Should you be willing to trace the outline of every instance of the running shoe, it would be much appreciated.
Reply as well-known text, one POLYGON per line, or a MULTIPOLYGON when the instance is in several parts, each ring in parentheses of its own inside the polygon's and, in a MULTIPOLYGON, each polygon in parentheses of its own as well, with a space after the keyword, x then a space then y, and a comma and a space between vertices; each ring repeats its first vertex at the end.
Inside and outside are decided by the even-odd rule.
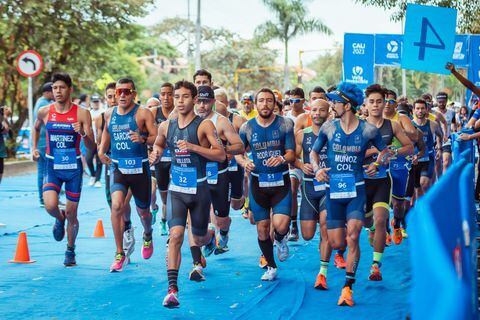
POLYGON ((392 239, 393 241, 396 245, 400 245, 402 241, 403 238, 402 233, 400 228, 394 228, 393 233, 392 239))
POLYGON ((90 186, 94 186, 95 182, 96 178, 95 180, 95 177, 91 177, 88 184, 90 186))
POLYGON ((323 290, 327 290, 328 289, 326 281, 326 277, 322 274, 319 273, 317 276, 314 286, 315 289, 323 290))
POLYGON ((264 281, 272 281, 276 279, 277 273, 277 268, 267 267, 267 269, 263 275, 262 274, 261 280, 264 281))
POLYGON ((246 208, 244 208, 242 212, 242 217, 245 219, 249 219, 249 210, 246 208))
POLYGON ((153 254, 154 248, 153 244, 153 240, 151 237, 148 241, 144 239, 143 241, 142 250, 141 252, 144 259, 149 259, 153 254))
POLYGON ((348 287, 344 287, 342 290, 341 295, 339 299, 337 304, 340 306, 348 306, 352 307, 354 305, 353 296, 353 291, 352 289, 348 287))
POLYGON ((102 186, 102 182, 100 181, 96 181, 94 185, 95 188, 101 188, 102 186))
POLYGON ((163 301, 163 306, 167 308, 177 308, 179 305, 178 295, 178 291, 176 289, 170 288, 168 291, 168 292, 163 301))
POLYGON ((156 217, 159 210, 158 204, 157 206, 156 203, 154 209, 151 210, 152 216, 152 226, 155 225, 156 221, 156 217))
POLYGON ((404 228, 400 228, 402 234, 402 238, 404 239, 408 238, 408 235, 405 229, 404 228))
POLYGON ((381 274, 379 266, 375 263, 373 264, 372 265, 370 271, 369 280, 374 281, 381 281, 382 279, 382 274, 381 274))
POLYGON ((275 244, 277 248, 277 256, 280 262, 282 262, 286 260, 288 258, 289 254, 289 248, 287 243, 288 241, 287 236, 285 236, 280 242, 276 240, 275 239, 275 244))
POLYGON ((64 265, 67 267, 76 266, 75 252, 74 249, 68 248, 67 249, 65 252, 65 254, 64 265))
POLYGON ((344 259, 343 255, 336 253, 334 257, 334 266, 339 269, 345 269, 347 265, 346 261, 344 259))
POLYGON ((192 281, 200 282, 205 281, 205 277, 203 274, 203 269, 201 265, 202 264, 194 264, 194 266, 192 270, 189 275, 189 279, 192 281))
POLYGON ((203 245, 202 251, 203 249, 203 254, 205 257, 209 257, 215 250, 216 246, 216 243, 215 234, 213 234, 209 243, 204 246, 203 245))
POLYGON ((126 256, 128 257, 134 252, 135 248, 135 242, 134 231, 133 226, 132 228, 125 230, 123 234, 123 249, 126 256))
POLYGON ((115 259, 110 268, 110 272, 119 272, 123 271, 123 268, 126 264, 126 257, 124 253, 118 253, 115 255, 115 259))
POLYGON ((288 241, 290 241, 294 242, 298 241, 299 237, 298 230, 297 228, 292 228, 290 234, 288 236, 288 241))
POLYGON ((219 233, 218 234, 216 238, 216 247, 214 253, 216 255, 222 254, 228 251, 229 251, 229 249, 227 245, 229 238, 228 234, 224 236, 219 233))
POLYGON ((166 221, 161 221, 160 224, 160 231, 162 236, 168 235, 167 225, 166 221))
POLYGON ((390 246, 392 243, 392 241, 390 233, 389 234, 387 231, 386 236, 385 246, 390 246))
POLYGON ((261 255, 260 258, 259 263, 259 267, 263 269, 267 269, 268 262, 267 261, 265 257, 263 256, 265 255, 261 255))
POLYGON ((64 210, 60 210, 61 214, 64 218, 65 219, 61 220, 56 219, 55 222, 53 229, 53 235, 55 240, 58 241, 62 241, 65 235, 65 223, 66 219, 65 216, 65 212, 64 210))

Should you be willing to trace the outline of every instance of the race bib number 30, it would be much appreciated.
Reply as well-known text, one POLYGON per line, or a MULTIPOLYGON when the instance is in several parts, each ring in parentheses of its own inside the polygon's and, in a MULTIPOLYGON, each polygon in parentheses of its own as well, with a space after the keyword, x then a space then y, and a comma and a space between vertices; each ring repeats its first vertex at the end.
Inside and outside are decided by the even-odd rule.
POLYGON ((332 174, 330 177, 330 199, 342 199, 355 198, 357 195, 355 181, 355 176, 352 174, 332 174))
POLYGON ((76 150, 72 148, 70 149, 55 149, 54 152, 54 164, 53 168, 56 170, 68 170, 77 169, 78 165, 77 167, 76 150))
POLYGON ((260 173, 259 176, 259 187, 273 187, 284 186, 283 172, 279 172, 277 173, 260 173))
POLYGON ((197 190, 197 173, 196 168, 190 167, 185 168, 176 166, 171 167, 171 177, 172 179, 169 188, 172 192, 173 191, 189 194, 196 194, 197 190))
POLYGON ((118 167, 121 173, 124 174, 142 174, 143 172, 142 158, 122 158, 118 160, 118 167))
POLYGON ((218 181, 218 163, 216 162, 207 162, 206 167, 207 183, 212 185, 216 185, 218 181))

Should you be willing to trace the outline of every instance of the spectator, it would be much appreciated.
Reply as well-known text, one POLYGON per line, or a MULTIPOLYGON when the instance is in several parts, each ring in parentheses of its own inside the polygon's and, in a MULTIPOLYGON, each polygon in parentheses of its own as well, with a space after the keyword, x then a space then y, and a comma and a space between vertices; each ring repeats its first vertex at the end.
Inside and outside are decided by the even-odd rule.
POLYGON ((7 157, 6 148, 4 137, 4 134, 7 134, 9 130, 9 126, 8 119, 11 113, 11 110, 7 107, 0 107, 0 183, 1 181, 3 176, 4 168, 4 159, 7 157))
MULTIPOLYGON (((97 148, 91 149, 86 148, 86 160, 88 168, 90 172, 91 177, 89 182, 89 186, 94 186, 98 188, 102 187, 101 179, 102 169, 102 164, 98 156, 97 148)), ((95 128, 94 123, 95 119, 99 117, 103 111, 100 105, 100 97, 97 95, 92 95, 91 100, 91 110, 90 110, 92 121, 92 127, 95 128)), ((95 140, 96 138, 96 130, 94 129, 95 140)))

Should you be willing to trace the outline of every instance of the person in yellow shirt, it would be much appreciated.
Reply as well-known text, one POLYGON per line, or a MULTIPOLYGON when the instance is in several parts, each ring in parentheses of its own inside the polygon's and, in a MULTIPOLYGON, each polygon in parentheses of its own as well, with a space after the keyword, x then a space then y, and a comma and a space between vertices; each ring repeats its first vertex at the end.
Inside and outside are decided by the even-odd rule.
POLYGON ((258 113, 254 106, 254 100, 253 95, 249 93, 245 93, 241 98, 242 110, 240 111, 240 115, 248 120, 255 118, 258 114, 258 113))

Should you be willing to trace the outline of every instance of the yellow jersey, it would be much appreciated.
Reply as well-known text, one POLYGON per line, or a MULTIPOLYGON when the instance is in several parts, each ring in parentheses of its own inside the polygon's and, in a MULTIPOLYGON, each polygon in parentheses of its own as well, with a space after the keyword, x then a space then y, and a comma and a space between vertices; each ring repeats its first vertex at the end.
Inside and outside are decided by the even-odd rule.
POLYGON ((241 110, 240 112, 240 116, 248 120, 249 120, 256 117, 258 115, 258 111, 254 108, 250 113, 246 114, 244 110, 241 110))

